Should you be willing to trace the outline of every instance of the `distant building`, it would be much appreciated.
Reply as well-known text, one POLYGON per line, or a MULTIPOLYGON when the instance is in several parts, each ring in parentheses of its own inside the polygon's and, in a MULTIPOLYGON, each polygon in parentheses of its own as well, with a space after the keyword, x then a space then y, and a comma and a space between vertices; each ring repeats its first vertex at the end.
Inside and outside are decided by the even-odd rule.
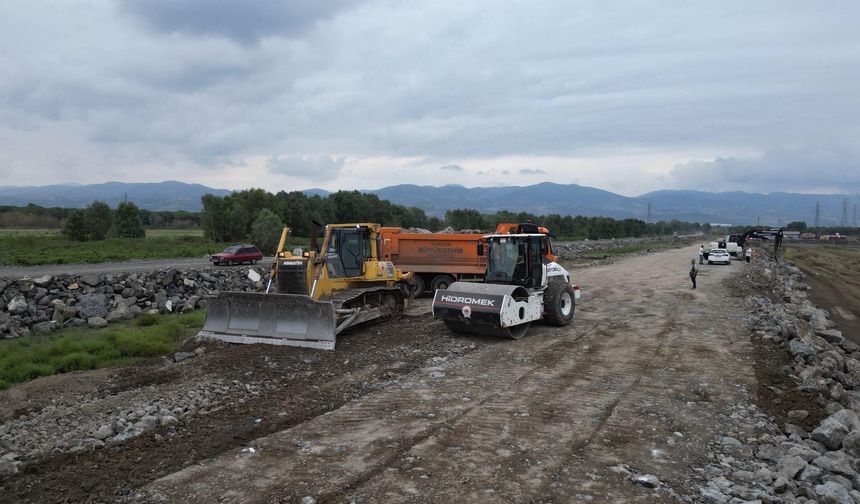
POLYGON ((800 239, 801 237, 801 232, 796 230, 784 230, 783 233, 783 237, 786 239, 793 239, 791 240, 800 239))

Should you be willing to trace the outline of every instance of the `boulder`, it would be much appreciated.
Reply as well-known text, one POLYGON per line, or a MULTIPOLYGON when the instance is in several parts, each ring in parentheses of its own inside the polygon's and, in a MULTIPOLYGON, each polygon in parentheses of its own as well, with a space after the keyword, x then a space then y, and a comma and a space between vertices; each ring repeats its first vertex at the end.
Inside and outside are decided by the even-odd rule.
POLYGON ((860 420, 852 410, 848 409, 838 411, 822 421, 820 425, 813 431, 810 437, 814 440, 820 442, 830 450, 838 450, 841 446, 843 440, 851 430, 860 430, 860 420))
POLYGON ((89 317, 87 320, 87 325, 91 328, 102 328, 108 325, 108 323, 105 319, 101 317, 96 316, 94 317, 89 317))
POLYGON ((798 339, 793 339, 789 344, 789 351, 792 356, 807 359, 815 355, 816 351, 813 346, 798 339))
POLYGON ((99 427, 93 435, 93 437, 100 440, 104 440, 114 435, 114 429, 108 425, 104 424, 99 427))
POLYGON ((135 425, 135 427, 142 430, 151 429, 158 425, 158 417, 153 415, 144 415, 135 425))
POLYGON ((81 275, 79 278, 79 283, 85 285, 92 287, 96 287, 102 284, 102 276, 98 274, 90 274, 88 275, 81 275))
POLYGON ((117 321, 131 318, 131 314, 129 308, 125 304, 121 304, 109 313, 105 318, 109 322, 115 322, 117 321))
POLYGON ((860 458, 860 431, 853 430, 847 434, 843 440, 842 445, 844 450, 846 454, 854 458, 860 458))
POLYGON ((819 467, 824 470, 833 474, 837 474, 849 477, 852 477, 856 474, 851 465, 851 462, 846 454, 842 451, 830 451, 813 460, 812 464, 819 467))
POLYGON ((822 331, 817 331, 816 334, 824 339, 828 342, 832 344, 841 344, 844 338, 840 330, 834 329, 829 329, 822 331))
POLYGON ((174 281, 178 273, 177 269, 172 268, 168 269, 159 281, 160 285, 165 286, 171 285, 174 281))
POLYGON ((17 287, 20 292, 27 293, 31 292, 34 288, 34 283, 32 279, 25 277, 17 281, 17 287))
POLYGON ((777 467, 777 475, 789 481, 794 479, 802 470, 806 468, 808 464, 801 458, 797 456, 788 455, 779 460, 777 467))
POLYGON ((50 275, 45 275, 40 277, 33 279, 33 283, 37 286, 42 287, 48 287, 53 281, 53 277, 50 275))
POLYGON ((43 335, 48 334, 54 331, 55 325, 53 321, 46 321, 37 323, 32 326, 32 330, 35 334, 39 335, 43 335))
POLYGON ((99 317, 105 317, 108 313, 108 297, 104 294, 92 293, 81 296, 76 305, 79 314, 82 318, 99 317))
POLYGON ((7 305, 8 312, 14 315, 19 315, 27 311, 28 307, 27 302, 23 295, 18 295, 13 298, 7 305))
POLYGON ((854 504, 854 501, 846 488, 839 484, 831 481, 823 484, 815 486, 815 493, 818 497, 818 501, 822 504, 854 504))

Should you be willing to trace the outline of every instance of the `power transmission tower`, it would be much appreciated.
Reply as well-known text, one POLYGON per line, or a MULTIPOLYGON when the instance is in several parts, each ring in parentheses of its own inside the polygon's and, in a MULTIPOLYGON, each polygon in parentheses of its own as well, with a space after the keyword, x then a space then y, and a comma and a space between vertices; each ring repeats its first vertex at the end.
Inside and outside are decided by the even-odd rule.
POLYGON ((814 227, 816 228, 820 227, 820 202, 816 202, 815 213, 814 223, 814 227))
POLYGON ((842 217, 841 224, 839 224, 843 227, 847 227, 848 225, 848 200, 847 198, 843 198, 842 207, 842 217))

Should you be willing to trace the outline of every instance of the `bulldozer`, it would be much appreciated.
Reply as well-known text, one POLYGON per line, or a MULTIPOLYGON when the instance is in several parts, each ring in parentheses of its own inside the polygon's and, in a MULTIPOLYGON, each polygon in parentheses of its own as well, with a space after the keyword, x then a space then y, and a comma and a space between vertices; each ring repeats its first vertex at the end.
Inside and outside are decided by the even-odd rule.
POLYGON ((402 314, 410 288, 411 274, 401 272, 392 262, 379 260, 380 224, 369 223, 333 224, 325 226, 322 243, 317 251, 315 230, 312 234, 311 248, 308 252, 284 250, 291 230, 284 227, 277 247, 266 292, 222 292, 208 299, 204 324, 197 337, 244 344, 262 343, 331 350, 335 348, 336 336, 346 329, 363 323, 395 318, 402 314))
POLYGON ((436 290, 432 306, 433 317, 443 321, 450 330, 456 332, 486 335, 510 339, 520 339, 526 334, 531 322, 542 320, 552 326, 565 326, 573 322, 576 300, 581 292, 578 287, 570 284, 570 276, 566 269, 548 257, 546 234, 541 229, 531 225, 521 225, 516 233, 489 235, 485 237, 488 250, 487 270, 484 283, 464 282, 454 282, 445 290, 436 290))

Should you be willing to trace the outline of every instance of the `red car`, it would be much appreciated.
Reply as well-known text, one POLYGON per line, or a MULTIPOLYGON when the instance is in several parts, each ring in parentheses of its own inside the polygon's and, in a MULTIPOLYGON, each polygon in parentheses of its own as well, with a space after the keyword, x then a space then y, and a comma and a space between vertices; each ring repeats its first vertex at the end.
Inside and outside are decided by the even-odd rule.
POLYGON ((232 246, 217 254, 210 255, 210 260, 213 264, 218 265, 226 264, 228 265, 246 263, 254 264, 263 258, 263 255, 256 246, 247 244, 232 246))

